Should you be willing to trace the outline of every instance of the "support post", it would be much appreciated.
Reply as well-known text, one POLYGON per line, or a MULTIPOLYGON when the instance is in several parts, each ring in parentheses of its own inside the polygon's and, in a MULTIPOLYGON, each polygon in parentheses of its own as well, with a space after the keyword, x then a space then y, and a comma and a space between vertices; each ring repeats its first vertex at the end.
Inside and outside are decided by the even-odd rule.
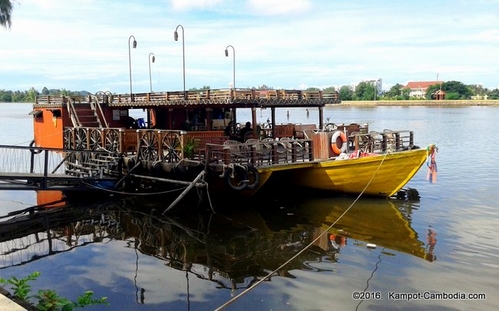
POLYGON ((199 174, 191 183, 170 205, 162 214, 163 215, 166 213, 176 205, 197 183, 205 174, 205 172, 204 170, 199 173, 199 174))

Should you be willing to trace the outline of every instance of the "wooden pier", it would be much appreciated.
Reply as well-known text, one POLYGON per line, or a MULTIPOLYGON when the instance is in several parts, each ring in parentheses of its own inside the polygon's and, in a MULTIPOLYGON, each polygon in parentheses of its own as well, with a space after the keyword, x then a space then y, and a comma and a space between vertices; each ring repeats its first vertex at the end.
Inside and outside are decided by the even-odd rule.
MULTIPOLYGON (((0 190, 71 190, 88 189, 88 185, 96 185, 115 182, 117 178, 110 178, 109 169, 105 164, 91 168, 82 168, 79 170, 76 168, 68 169, 66 159, 69 157, 81 157, 82 153, 77 151, 51 148, 44 148, 29 146, 18 146, 0 145, 0 190)), ((97 158, 104 154, 101 152, 95 152, 85 151, 85 157, 97 158)))

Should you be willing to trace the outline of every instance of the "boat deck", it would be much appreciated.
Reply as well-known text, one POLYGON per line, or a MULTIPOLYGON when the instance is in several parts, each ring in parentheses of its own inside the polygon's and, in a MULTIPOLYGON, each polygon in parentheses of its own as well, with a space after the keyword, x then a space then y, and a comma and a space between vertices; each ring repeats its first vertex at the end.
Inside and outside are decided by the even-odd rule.
POLYGON ((175 106, 219 105, 249 108, 250 106, 267 107, 279 107, 283 106, 312 107, 322 106, 326 104, 340 104, 339 93, 335 91, 329 92, 319 91, 285 90, 225 89, 212 90, 206 89, 207 90, 189 91, 172 91, 147 93, 121 94, 113 94, 109 92, 99 92, 94 95, 82 96, 37 96, 35 104, 35 107, 46 107, 67 104, 72 102, 76 104, 93 102, 107 105, 111 107, 128 107, 132 106, 136 107, 175 106))

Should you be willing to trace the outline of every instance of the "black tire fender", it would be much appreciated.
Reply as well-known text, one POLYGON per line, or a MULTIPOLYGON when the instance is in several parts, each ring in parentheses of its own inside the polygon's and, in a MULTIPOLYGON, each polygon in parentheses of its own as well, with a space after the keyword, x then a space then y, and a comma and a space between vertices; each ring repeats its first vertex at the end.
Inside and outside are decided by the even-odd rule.
POLYGON ((249 180, 247 185, 246 188, 247 189, 252 190, 257 188, 258 187, 260 178, 258 170, 255 166, 251 165, 248 165, 246 169, 247 170, 248 180, 249 180))
POLYGON ((231 189, 239 191, 244 189, 247 187, 248 183, 248 174, 246 170, 243 166, 238 165, 234 165, 227 168, 225 174, 225 180, 227 184, 231 189))

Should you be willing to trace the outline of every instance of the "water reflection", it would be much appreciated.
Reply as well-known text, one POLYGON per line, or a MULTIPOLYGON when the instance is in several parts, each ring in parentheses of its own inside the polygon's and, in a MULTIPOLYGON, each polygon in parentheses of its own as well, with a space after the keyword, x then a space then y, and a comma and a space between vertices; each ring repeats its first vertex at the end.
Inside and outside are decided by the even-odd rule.
POLYGON ((420 241, 416 232, 411 228, 410 217, 415 205, 409 201, 374 199, 359 200, 344 214, 353 201, 352 197, 319 197, 309 199, 278 199, 240 203, 214 206, 218 213, 205 210, 194 213, 191 208, 185 207, 176 213, 166 216, 161 216, 161 210, 156 210, 153 204, 142 199, 123 199, 96 204, 56 206, 44 204, 11 214, 0 223, 0 241, 3 245, 0 260, 0 268, 21 264, 92 243, 107 243, 114 240, 127 241, 128 247, 164 261, 172 268, 193 273, 199 278, 216 282, 220 288, 236 289, 248 287, 258 278, 277 268, 304 248, 309 248, 278 273, 284 276, 291 276, 291 270, 307 268, 309 262, 336 262, 342 248, 358 246, 383 247, 392 251, 402 252, 432 261, 435 259, 436 230, 429 227, 425 242, 420 241), (204 270, 192 270, 193 265, 202 265, 204 270))

